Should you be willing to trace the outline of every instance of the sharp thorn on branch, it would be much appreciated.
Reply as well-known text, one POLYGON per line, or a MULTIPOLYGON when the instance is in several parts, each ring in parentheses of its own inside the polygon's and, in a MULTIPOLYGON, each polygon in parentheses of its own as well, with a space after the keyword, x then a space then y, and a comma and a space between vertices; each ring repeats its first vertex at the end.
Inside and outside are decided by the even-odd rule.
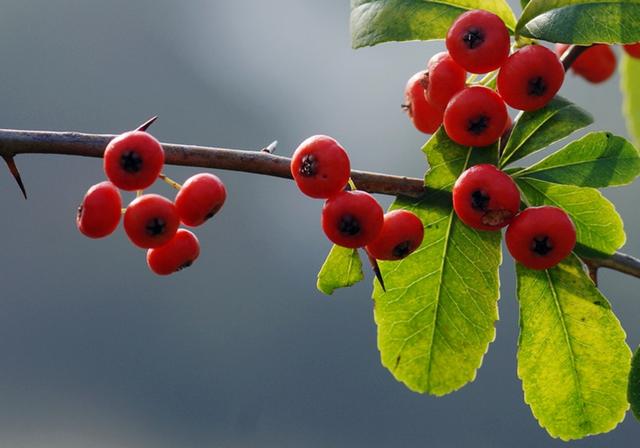
POLYGON ((27 195, 25 187, 22 181, 21 176, 15 163, 14 156, 3 156, 4 161, 5 161, 10 172, 16 181, 25 199, 27 199, 27 195))
POLYGON ((261 151, 266 153, 273 154, 277 148, 278 142, 279 141, 275 140, 267 146, 261 150, 261 151))
POLYGON ((365 253, 366 253, 373 271, 378 281, 384 292, 386 292, 386 289, 383 277, 377 260, 365 249, 365 253))
POLYGON ((142 124, 137 128, 136 127, 136 131, 145 132, 146 132, 151 125, 158 119, 158 116, 157 115, 152 117, 142 124))

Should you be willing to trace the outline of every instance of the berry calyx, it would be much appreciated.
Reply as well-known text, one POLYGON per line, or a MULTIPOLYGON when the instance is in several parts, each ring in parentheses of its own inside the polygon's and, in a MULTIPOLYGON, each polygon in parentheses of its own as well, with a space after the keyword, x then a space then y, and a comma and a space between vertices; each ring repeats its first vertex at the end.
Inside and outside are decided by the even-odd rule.
POLYGON ((429 77, 427 71, 422 71, 413 75, 409 80, 405 88, 405 103, 403 107, 417 130, 426 134, 434 134, 442 123, 443 115, 443 111, 429 102, 426 97, 425 86, 429 86, 429 77))
POLYGON ((496 142, 504 132, 508 116, 506 105, 500 96, 494 91, 488 88, 479 86, 474 86, 466 88, 453 97, 446 108, 444 116, 444 127, 449 137, 458 144, 469 146, 487 146, 496 142))
POLYGON ((533 111, 544 107, 556 94, 563 84, 565 72, 562 64, 557 55, 545 47, 538 45, 528 45, 510 56, 500 70, 497 80, 497 87, 500 94, 506 103, 513 108, 525 111, 533 111))
POLYGON ((164 151, 160 143, 148 133, 140 131, 131 131, 114 138, 108 145, 104 154, 104 170, 109 180, 118 188, 128 191, 142 190, 150 186, 154 183, 161 171, 164 163, 164 151))
POLYGON ((76 223, 78 228, 81 233, 90 238, 102 238, 107 236, 114 232, 120 222, 122 205, 120 193, 116 187, 110 182, 104 181, 93 186, 87 191, 81 204, 78 208, 76 223))
POLYGON ((405 258, 415 251, 421 245, 424 235, 424 228, 420 219, 412 212, 405 210, 395 210, 385 214, 382 228, 377 238, 367 245, 366 249, 371 256, 378 260, 399 260, 405 258))
POLYGON ((144 249, 159 247, 169 242, 175 234, 179 226, 180 220, 175 205, 169 200, 162 196, 155 194, 146 194, 137 198, 129 204, 124 216, 124 227, 125 231, 132 243, 144 249))
POLYGON ((639 43, 624 45, 623 48, 626 53, 630 56, 634 58, 640 58, 640 41, 639 43))
POLYGON ((342 247, 353 248, 363 247, 373 241, 381 231, 383 223, 383 210, 374 197, 364 191, 342 191, 326 201, 322 210, 321 221, 322 227, 329 240, 342 247))
POLYGON ((208 173, 202 173, 193 176, 186 181, 176 196, 175 201, 175 206, 181 221, 185 225, 192 227, 198 226, 214 216, 222 207, 226 198, 226 190, 222 181, 215 175, 208 173))
POLYGON ((549 206, 529 208, 520 213, 508 227, 505 238, 507 247, 514 259, 528 268, 538 270, 548 269, 556 265, 569 255, 575 246, 576 242, 576 231, 573 223, 567 213, 560 208, 549 206))
POLYGON ((444 111, 452 97, 464 88, 466 83, 466 72, 461 66, 457 64, 447 52, 442 52, 433 56, 428 63, 428 82, 422 82, 426 95, 427 100, 431 105, 444 111))
POLYGON ((482 74, 498 69, 508 58, 510 50, 510 39, 508 30, 502 20, 496 15, 484 10, 473 10, 460 15, 449 29, 446 39, 446 45, 451 56, 458 64, 471 73, 482 74))
MULTIPOLYGON (((573 72, 592 83, 601 83, 609 79, 615 72, 617 65, 617 59, 615 53, 609 45, 601 44, 597 44, 586 49, 574 62, 571 67, 573 72)), ((571 45, 565 44, 556 44, 556 53, 560 56, 566 52, 571 45)))
POLYGON ((490 164, 480 164, 467 169, 457 180, 453 188, 453 207, 460 220, 470 227, 480 230, 495 231, 509 224, 518 213, 520 205, 520 193, 515 183, 509 175, 490 164))
POLYGON ((147 253, 147 263, 151 271, 159 275, 166 276, 179 271, 191 266, 198 257, 200 253, 200 246, 197 237, 191 232, 185 229, 179 229, 171 240, 161 247, 149 249, 147 253))
POLYGON ((344 189, 348 182, 350 175, 350 162, 347 154, 343 147, 333 138, 323 135, 316 135, 307 139, 300 144, 293 154, 290 167, 292 175, 298 187, 302 193, 313 198, 326 199, 344 189))

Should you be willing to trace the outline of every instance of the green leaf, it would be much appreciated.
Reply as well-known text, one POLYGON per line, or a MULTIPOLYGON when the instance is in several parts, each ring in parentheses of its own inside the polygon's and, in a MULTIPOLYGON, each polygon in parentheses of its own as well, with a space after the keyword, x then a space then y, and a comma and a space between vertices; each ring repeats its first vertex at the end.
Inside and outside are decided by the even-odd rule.
POLYGON ((516 182, 529 203, 534 206, 551 205, 564 209, 570 216, 576 228, 578 246, 575 250, 582 255, 591 256, 609 256, 625 244, 626 238, 622 220, 616 211, 614 205, 609 201, 596 189, 576 186, 555 184, 530 178, 517 178, 516 182))
POLYGON ((623 53, 621 72, 621 86, 624 99, 624 115, 626 119, 629 132, 632 136, 636 145, 640 147, 640 84, 638 81, 640 78, 640 59, 633 58, 623 53))
POLYGON ((520 0, 521 7, 524 9, 530 1, 531 0, 520 0))
POLYGON ((425 185, 433 189, 451 192, 454 184, 461 173, 467 168, 476 164, 483 163, 491 163, 495 164, 498 151, 498 144, 487 147, 475 148, 465 147, 454 142, 449 138, 443 128, 441 127, 430 139, 422 149, 428 159, 430 167, 425 176, 425 185))
POLYGON ((495 338, 495 322, 498 317, 497 302, 499 295, 498 269, 501 262, 500 232, 479 232, 468 227, 458 220, 449 201, 427 197, 419 202, 398 199, 392 207, 407 209, 417 214, 425 225, 425 238, 422 245, 414 254, 399 262, 381 262, 380 266, 387 288, 386 294, 376 282, 374 287, 375 319, 378 326, 378 346, 381 353, 382 364, 410 389, 418 392, 442 395, 455 391, 474 379, 489 345, 495 338))
POLYGON ((357 250, 341 247, 334 244, 318 275, 317 284, 317 288, 325 294, 330 295, 337 289, 352 286, 364 279, 361 260, 357 250))
POLYGON ((533 112, 523 112, 516 119, 515 124, 500 161, 500 166, 505 166, 509 164, 546 147, 593 123, 593 117, 587 112, 560 96, 556 96, 546 107, 533 112))
POLYGON ((632 359, 632 365, 629 378, 628 395, 628 399, 630 403, 632 411, 637 419, 640 420, 640 347, 639 347, 632 359))
POLYGON ((449 141, 444 132, 440 132, 424 147, 433 171, 427 177, 428 195, 421 200, 397 199, 392 208, 409 209, 419 216, 425 225, 425 238, 420 248, 406 259, 396 262, 381 262, 380 266, 387 288, 385 293, 376 281, 374 285, 375 317, 378 328, 378 345, 383 363, 397 379, 415 391, 437 395, 443 395, 456 390, 473 380, 490 343, 494 340, 499 292, 498 268, 501 262, 500 232, 481 232, 473 230, 459 221, 452 208, 450 193, 446 191, 459 175, 477 159, 496 162, 497 154, 496 150, 464 148, 449 141), (433 163, 450 156, 450 162, 433 163))
POLYGON ((589 134, 547 157, 541 161, 518 173, 517 176, 524 176, 557 183, 600 188, 627 184, 633 181, 640 173, 640 155, 635 147, 622 137, 615 136, 607 132, 599 132, 589 134))
POLYGON ((506 0, 351 0, 351 22, 352 46, 356 48, 370 46, 389 41, 399 41, 444 39, 450 26, 460 14, 472 9, 484 9, 492 12, 502 18, 509 29, 514 30, 516 21, 513 13, 506 0))
POLYGON ((606 299, 594 285, 575 256, 571 256, 551 270, 536 271, 517 265, 517 291, 520 308, 520 332, 518 354, 518 375, 522 381, 525 398, 538 422, 553 436, 568 440, 611 431, 622 420, 628 407, 627 388, 631 354, 625 340, 625 333, 606 299))
POLYGON ((588 45, 594 43, 604 43, 615 44, 632 43, 640 41, 640 0, 531 0, 525 8, 516 28, 516 33, 527 37, 549 41, 583 45, 588 45))

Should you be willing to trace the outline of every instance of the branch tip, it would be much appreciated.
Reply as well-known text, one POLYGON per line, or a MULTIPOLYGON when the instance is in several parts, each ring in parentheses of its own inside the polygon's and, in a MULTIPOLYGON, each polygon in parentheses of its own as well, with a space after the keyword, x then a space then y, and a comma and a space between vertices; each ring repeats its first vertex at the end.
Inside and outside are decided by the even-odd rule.
POLYGON ((267 146, 260 151, 270 154, 273 154, 277 148, 278 142, 279 141, 275 140, 267 146))

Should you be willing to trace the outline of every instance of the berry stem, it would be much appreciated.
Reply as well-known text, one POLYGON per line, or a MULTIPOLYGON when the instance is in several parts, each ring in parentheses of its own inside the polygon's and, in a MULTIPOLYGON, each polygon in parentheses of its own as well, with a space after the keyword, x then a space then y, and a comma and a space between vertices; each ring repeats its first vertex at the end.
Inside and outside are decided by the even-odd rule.
POLYGON ((179 191, 182 187, 183 186, 179 183, 173 180, 167 176, 163 173, 159 174, 159 178, 173 188, 179 191))
MULTIPOLYGON (((171 165, 221 169, 291 179, 290 159, 260 151, 248 151, 208 147, 172 144, 163 144, 165 152, 165 163, 171 165)), ((87 134, 72 132, 28 131, 0 129, 0 157, 6 159, 21 154, 40 154, 63 155, 102 158, 105 148, 115 135, 87 134)), ((424 179, 362 171, 352 170, 351 177, 361 190, 371 193, 419 198, 430 192, 441 197, 444 192, 430 189, 424 186, 424 179)), ((617 253, 607 258, 583 258, 599 268, 607 268, 640 278, 640 260, 622 253, 617 253)))

